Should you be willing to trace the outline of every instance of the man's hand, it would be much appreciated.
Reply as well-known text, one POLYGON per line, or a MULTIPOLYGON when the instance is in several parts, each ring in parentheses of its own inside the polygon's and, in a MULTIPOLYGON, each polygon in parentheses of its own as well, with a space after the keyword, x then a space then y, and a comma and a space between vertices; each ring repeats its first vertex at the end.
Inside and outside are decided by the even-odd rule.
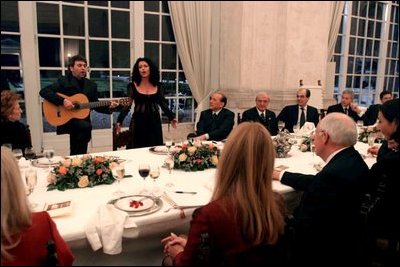
POLYGON ((171 120, 171 123, 172 127, 176 129, 177 127, 178 121, 176 119, 172 119, 174 120, 171 120))
POLYGON ((114 100, 110 101, 110 109, 117 108, 115 107, 119 106, 119 102, 114 100))
POLYGON ((279 178, 281 171, 275 170, 274 169, 272 176, 273 179, 276 180, 281 180, 279 178))
POLYGON ((68 110, 70 110, 74 108, 74 104, 69 100, 65 98, 64 97, 63 103, 64 107, 68 110))
POLYGON ((121 131, 121 124, 120 123, 116 123, 115 126, 115 130, 118 135, 121 131))

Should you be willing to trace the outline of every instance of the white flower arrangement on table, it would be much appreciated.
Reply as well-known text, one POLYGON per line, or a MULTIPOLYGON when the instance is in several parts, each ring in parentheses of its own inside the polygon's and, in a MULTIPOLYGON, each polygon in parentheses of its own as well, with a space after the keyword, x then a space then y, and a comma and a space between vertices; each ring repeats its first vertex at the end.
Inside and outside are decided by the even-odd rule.
POLYGON ((358 141, 365 143, 369 142, 368 141, 368 136, 371 134, 375 134, 379 135, 380 131, 376 125, 372 125, 370 126, 364 126, 360 128, 360 131, 358 137, 358 141))
POLYGON ((215 168, 218 163, 218 149, 213 143, 207 144, 202 144, 199 142, 188 142, 187 144, 183 144, 174 148, 172 154, 174 162, 174 169, 181 169, 187 171, 195 171, 204 170, 210 168, 215 168))
POLYGON ((287 157, 289 150, 290 152, 291 147, 294 143, 292 137, 289 132, 285 129, 284 131, 279 132, 276 136, 272 141, 275 148, 276 153, 276 157, 281 158, 287 157))

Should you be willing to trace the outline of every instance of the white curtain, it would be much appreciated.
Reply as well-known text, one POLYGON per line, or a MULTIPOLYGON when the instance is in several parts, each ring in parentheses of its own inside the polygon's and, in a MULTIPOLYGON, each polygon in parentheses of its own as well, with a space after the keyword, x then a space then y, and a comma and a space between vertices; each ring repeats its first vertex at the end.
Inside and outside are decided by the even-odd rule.
POLYGON ((336 42, 340 27, 342 18, 342 13, 345 3, 345 1, 332 1, 331 4, 331 10, 330 14, 331 18, 330 28, 328 40, 328 53, 327 62, 331 61, 333 55, 336 42))
POLYGON ((209 96, 213 90, 210 88, 211 62, 210 54, 211 52, 211 1, 193 1, 189 2, 181 1, 168 1, 172 24, 177 46, 177 50, 181 60, 183 68, 194 98, 198 102, 196 122, 201 111, 208 107, 208 102, 209 96))

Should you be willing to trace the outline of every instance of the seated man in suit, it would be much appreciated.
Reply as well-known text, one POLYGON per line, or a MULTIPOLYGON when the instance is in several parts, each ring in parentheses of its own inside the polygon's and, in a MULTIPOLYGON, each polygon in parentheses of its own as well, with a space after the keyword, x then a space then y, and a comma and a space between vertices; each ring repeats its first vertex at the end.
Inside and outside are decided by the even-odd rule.
POLYGON ((329 106, 327 110, 327 114, 334 112, 338 112, 347 114, 349 116, 356 122, 359 120, 362 120, 361 116, 358 115, 361 111, 358 106, 354 103, 353 104, 354 96, 354 92, 351 90, 347 89, 342 92, 341 103, 334 105, 329 106))
POLYGON ((362 117, 365 126, 372 125, 373 125, 377 122, 378 114, 380 106, 389 100, 393 99, 392 92, 388 91, 382 91, 380 94, 380 98, 381 104, 370 105, 362 117))
POLYGON ((354 147, 357 141, 357 128, 355 122, 346 115, 338 113, 331 113, 321 120, 316 129, 313 139, 315 146, 315 153, 327 163, 318 174, 313 175, 279 171, 274 171, 273 178, 281 182, 303 192, 301 200, 294 212, 294 225, 296 233, 295 262, 304 264, 308 266, 338 266, 344 262, 353 263, 357 255, 356 246, 358 239, 357 233, 360 204, 360 197, 366 185, 366 176, 370 170, 359 153, 354 147))
POLYGON ((311 122, 317 125, 319 121, 319 115, 318 111, 315 107, 307 105, 308 102, 311 95, 311 93, 309 89, 302 88, 297 91, 297 105, 293 105, 285 106, 278 116, 277 120, 285 122, 285 127, 289 132, 293 132, 293 126, 297 124, 302 127, 306 121, 311 122))
POLYGON ((226 106, 227 100, 226 96, 219 92, 215 92, 217 93, 212 94, 209 101, 209 109, 201 112, 200 118, 197 124, 196 139, 201 141, 206 140, 214 140, 219 141, 224 139, 228 136, 232 129, 234 124, 234 113, 228 109, 224 108, 226 106))
POLYGON ((256 106, 245 111, 242 117, 242 122, 247 121, 253 121, 261 123, 270 133, 271 135, 275 135, 278 133, 278 129, 276 117, 275 113, 273 111, 267 110, 268 105, 270 101, 270 98, 266 92, 262 92, 257 94, 255 101, 256 101, 256 106))

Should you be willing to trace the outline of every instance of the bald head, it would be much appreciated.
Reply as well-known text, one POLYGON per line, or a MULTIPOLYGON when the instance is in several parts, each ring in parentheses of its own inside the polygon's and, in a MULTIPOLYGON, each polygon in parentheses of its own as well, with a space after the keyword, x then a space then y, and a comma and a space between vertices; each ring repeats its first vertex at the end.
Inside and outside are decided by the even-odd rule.
POLYGON ((345 114, 341 113, 333 112, 335 113, 330 113, 321 120, 317 126, 317 130, 326 132, 331 140, 331 142, 337 145, 345 147, 355 145, 357 141, 357 128, 355 123, 353 119, 345 114))

